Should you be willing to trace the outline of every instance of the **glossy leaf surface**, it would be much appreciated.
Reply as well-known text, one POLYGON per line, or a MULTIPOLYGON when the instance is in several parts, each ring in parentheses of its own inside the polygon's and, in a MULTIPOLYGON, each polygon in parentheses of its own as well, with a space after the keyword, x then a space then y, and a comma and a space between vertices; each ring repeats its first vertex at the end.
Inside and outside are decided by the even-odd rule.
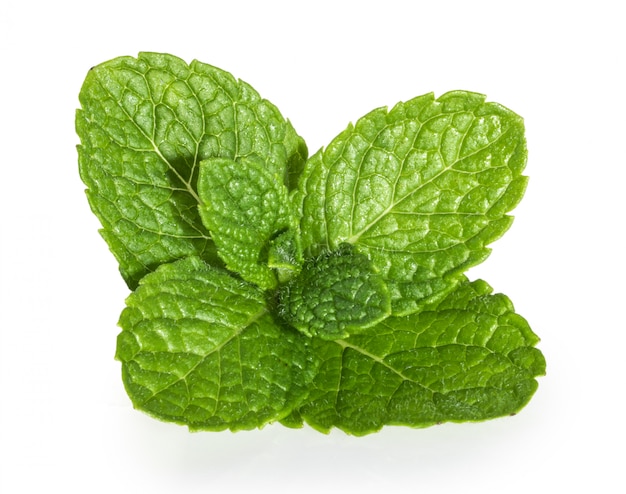
POLYGON ((392 292, 393 312, 399 315, 418 311, 421 303, 439 298, 452 289, 466 269, 484 260, 489 252, 486 246, 504 233, 513 219, 505 214, 521 200, 527 180, 521 174, 526 162, 526 148, 522 118, 496 103, 486 103, 483 95, 455 90, 436 99, 431 93, 399 104, 389 111, 382 107, 364 116, 334 139, 327 147, 310 158, 303 173, 298 196, 302 210, 303 246, 307 255, 316 255, 324 250, 333 250, 343 243, 351 243, 368 256, 387 282, 392 292))
POLYGON ((171 54, 141 53, 137 58, 120 57, 92 68, 87 75, 79 96, 81 107, 76 116, 76 128, 80 138, 79 163, 81 177, 86 185, 90 206, 102 223, 102 234, 119 263, 122 275, 131 288, 136 287, 139 280, 161 264, 192 255, 199 256, 209 262, 219 264, 216 248, 198 214, 199 199, 196 188, 200 161, 212 157, 235 159, 250 157, 262 160, 270 173, 287 182, 290 172, 300 168, 305 147, 302 140, 274 106, 262 98, 248 85, 224 71, 197 61, 188 64, 171 54))
POLYGON ((136 291, 129 296, 119 323, 123 330, 118 338, 117 357, 121 362, 124 384, 136 408, 162 419, 188 425, 190 429, 213 430, 235 430, 256 428, 285 416, 307 393, 307 383, 311 378, 311 360, 306 348, 307 340, 293 329, 279 326, 269 314, 262 291, 252 285, 238 281, 223 271, 209 266, 198 258, 190 258, 162 266, 144 278, 136 291))

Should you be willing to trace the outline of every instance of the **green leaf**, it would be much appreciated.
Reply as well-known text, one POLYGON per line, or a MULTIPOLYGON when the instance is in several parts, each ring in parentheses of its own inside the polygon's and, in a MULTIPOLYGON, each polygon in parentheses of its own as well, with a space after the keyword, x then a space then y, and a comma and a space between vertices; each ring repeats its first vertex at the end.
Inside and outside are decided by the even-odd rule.
POLYGON ((401 425, 421 427, 448 421, 478 421, 516 413, 529 401, 537 386, 535 377, 545 374, 545 359, 534 346, 539 341, 524 319, 515 312, 509 299, 503 295, 491 295, 491 289, 485 282, 463 283, 444 300, 416 314, 402 317, 390 317, 367 331, 344 340, 328 341, 312 338, 312 350, 321 361, 320 370, 311 386, 308 400, 282 422, 296 428, 302 420, 324 433, 335 426, 353 435, 362 435, 376 431, 385 425, 401 425))
POLYGON ((386 285, 381 277, 372 267, 366 256, 356 253, 350 245, 346 245, 335 251, 321 256, 306 263, 299 276, 281 290, 281 313, 288 322, 308 336, 315 336, 328 340, 343 338, 372 326, 389 316, 391 310, 389 293, 386 285))
POLYGON ((302 255, 300 241, 299 230, 297 222, 293 229, 283 232, 270 240, 268 252, 268 266, 277 269, 279 277, 279 281, 286 281, 292 278, 293 274, 297 272, 301 269, 302 261, 302 255))
POLYGON ((513 219, 505 214, 521 200, 527 180, 521 174, 527 161, 523 121, 518 115, 495 103, 486 103, 483 95, 455 90, 435 100, 431 93, 397 105, 390 111, 380 108, 366 115, 335 138, 326 149, 318 152, 307 162, 295 197, 302 210, 301 228, 306 256, 314 256, 348 242, 369 257, 391 288, 393 314, 400 315, 415 312, 426 302, 438 300, 455 286, 466 269, 484 260, 490 252, 486 245, 505 233, 513 219))
POLYGON ((462 273, 488 256, 488 245, 504 233, 513 221, 508 214, 524 194, 526 153, 523 122, 520 116, 474 92, 454 91, 435 99, 432 93, 365 115, 307 161, 307 146, 280 112, 247 84, 210 65, 156 53, 141 53, 137 58, 121 57, 91 68, 82 87, 76 121, 80 173, 91 208, 103 224, 102 232, 130 289, 134 289, 121 316, 116 358, 121 361, 123 382, 135 407, 161 419, 187 425, 192 430, 253 429, 277 420, 289 427, 309 425, 325 433, 334 427, 359 436, 392 424, 422 427, 446 421, 476 421, 516 413, 529 401, 537 386, 535 378, 545 373, 545 359, 535 347, 539 340, 505 295, 493 295, 485 281, 468 282, 462 273))
POLYGON ((196 184, 200 162, 213 156, 235 160, 247 157, 262 160, 269 172, 285 183, 296 180, 306 154, 304 142, 273 105, 259 96, 249 85, 232 77, 229 73, 197 61, 188 64, 171 54, 141 53, 137 58, 120 57, 92 68, 87 75, 79 95, 82 108, 76 114, 76 129, 81 141, 78 151, 81 178, 86 185, 90 206, 103 225, 102 234, 119 263, 122 275, 131 288, 136 287, 139 280, 159 265, 195 254, 210 263, 219 264, 215 246, 199 217, 196 184))
POLYGON ((137 290, 129 296, 119 323, 123 330, 118 339, 116 358, 122 362, 123 381, 134 406, 158 418, 187 425, 194 430, 252 429, 284 417, 304 398, 314 368, 313 356, 307 350, 308 339, 290 328, 280 326, 268 311, 263 292, 254 286, 237 280, 225 272, 207 265, 197 257, 160 266, 156 271, 143 278, 137 290))
POLYGON ((278 282, 276 273, 272 267, 288 271, 297 271, 302 261, 299 243, 299 225, 291 206, 287 189, 279 177, 273 175, 260 164, 245 158, 238 162, 222 158, 212 158, 201 162, 198 184, 198 192, 201 200, 200 213, 204 224, 209 230, 218 248, 218 254, 229 269, 238 273, 246 280, 256 284, 263 289, 275 289, 278 282))

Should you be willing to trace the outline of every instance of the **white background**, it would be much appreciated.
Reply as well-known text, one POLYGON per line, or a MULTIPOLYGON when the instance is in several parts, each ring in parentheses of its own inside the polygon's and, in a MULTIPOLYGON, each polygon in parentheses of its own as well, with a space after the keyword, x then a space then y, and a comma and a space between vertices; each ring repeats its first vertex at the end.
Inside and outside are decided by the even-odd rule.
POLYGON ((1 493, 170 492, 374 492, 483 493, 626 492, 623 470, 625 362, 624 180, 626 131, 624 17, 617 1, 407 1, 355 2, 121 1, 91 2, 3 0, 0 9, 0 485, 1 493), (445 425, 419 430, 393 427, 363 438, 270 426, 260 431, 189 434, 185 428, 158 422, 132 409, 120 380, 120 364, 113 360, 118 316, 128 292, 90 211, 78 176, 74 117, 79 89, 89 67, 120 55, 135 55, 140 51, 162 51, 216 65, 249 82, 287 116, 314 151, 367 111, 424 93, 464 89, 484 93, 525 117, 529 150, 529 188, 510 231, 494 245, 493 255, 469 275, 484 277, 496 290, 508 294, 541 338, 549 369, 531 403, 517 416, 477 424, 445 425))

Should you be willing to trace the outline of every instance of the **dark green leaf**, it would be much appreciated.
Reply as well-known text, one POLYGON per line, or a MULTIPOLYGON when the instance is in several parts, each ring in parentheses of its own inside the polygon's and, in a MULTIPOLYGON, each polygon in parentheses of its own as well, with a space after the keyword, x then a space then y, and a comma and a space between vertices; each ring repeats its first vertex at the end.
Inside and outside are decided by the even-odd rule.
POLYGON ((325 432, 335 426, 351 434, 362 435, 376 431, 385 425, 403 425, 421 427, 448 421, 478 421, 516 413, 529 401, 538 386, 535 377, 545 374, 545 362, 541 353, 533 347, 539 341, 524 319, 514 312, 511 302, 504 295, 490 295, 491 289, 484 281, 462 284, 438 305, 411 316, 391 317, 362 333, 343 340, 329 341, 312 339, 312 350, 323 364, 311 387, 311 393, 306 403, 283 421, 291 427, 298 426, 299 416, 315 428, 325 432))
POLYGON ((282 312, 287 321, 308 336, 314 336, 328 340, 343 338, 372 326, 389 316, 391 310, 389 293, 386 285, 382 278, 372 267, 366 256, 356 253, 350 245, 346 245, 336 251, 323 255, 306 263, 300 275, 282 289, 281 294, 282 312))

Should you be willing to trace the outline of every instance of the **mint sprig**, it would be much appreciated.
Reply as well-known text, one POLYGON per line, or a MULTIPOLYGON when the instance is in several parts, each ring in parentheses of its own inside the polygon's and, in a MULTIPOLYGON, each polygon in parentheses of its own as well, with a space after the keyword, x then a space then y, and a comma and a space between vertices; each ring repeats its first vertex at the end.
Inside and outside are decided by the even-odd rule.
POLYGON ((194 430, 252 429, 277 421, 294 428, 306 423, 325 433, 334 427, 359 436, 392 424, 422 427, 447 421, 477 421, 516 413, 529 401, 537 387, 536 377, 545 374, 545 360, 535 346, 539 340, 505 295, 493 295, 485 281, 468 282, 463 272, 488 257, 490 244, 507 230, 513 220, 508 214, 524 195, 526 152, 523 121, 518 115, 476 93, 455 90, 436 99, 432 93, 367 114, 336 137, 328 146, 307 159, 306 144, 280 112, 250 87, 224 71, 197 61, 188 64, 167 54, 142 53, 136 58, 120 57, 90 69, 81 91, 76 126, 80 139, 79 167, 91 208, 103 224, 101 232, 118 261, 122 275, 132 290, 121 316, 116 358, 121 361, 124 385, 135 407, 163 420, 184 424, 194 430))

